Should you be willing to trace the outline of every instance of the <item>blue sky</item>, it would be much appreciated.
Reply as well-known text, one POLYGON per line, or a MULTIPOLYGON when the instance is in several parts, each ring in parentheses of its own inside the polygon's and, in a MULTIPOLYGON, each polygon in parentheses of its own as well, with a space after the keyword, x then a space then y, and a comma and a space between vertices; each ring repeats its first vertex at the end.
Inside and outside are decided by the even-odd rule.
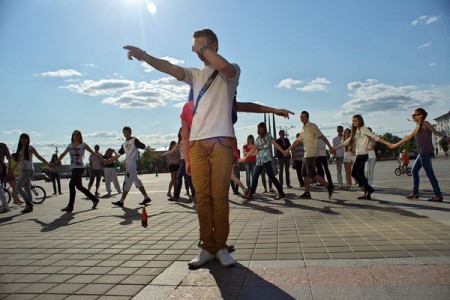
MULTIPOLYGON (((1 116, 0 141, 6 142, 11 149, 16 149, 20 132, 30 133, 32 144, 49 159, 55 144, 62 149, 69 143, 72 130, 80 129, 89 145, 99 144, 103 151, 108 147, 118 148, 122 140, 121 130, 125 125, 133 128, 133 134, 152 147, 160 148, 175 140, 180 124, 179 115, 188 92, 187 86, 136 61, 127 60, 124 45, 135 45, 158 57, 165 58, 182 66, 201 66, 201 62, 191 50, 193 32, 204 27, 213 29, 219 37, 219 53, 232 62, 238 63, 242 71, 238 93, 238 99, 292 110, 297 114, 289 120, 276 117, 277 125, 288 127, 291 138, 300 130, 299 111, 310 111, 310 120, 318 125, 329 139, 335 136, 335 126, 351 122, 351 116, 357 113, 363 115, 365 122, 379 134, 390 132, 401 136, 411 131, 414 125, 406 120, 417 106, 429 111, 430 120, 450 111, 450 4, 448 0, 383 0, 371 1, 293 0, 289 1, 251 0, 246 1, 166 0, 0 0, 0 64, 1 116)), ((256 125, 263 120, 262 115, 241 114, 235 127, 240 149, 249 134, 256 134, 256 125)))

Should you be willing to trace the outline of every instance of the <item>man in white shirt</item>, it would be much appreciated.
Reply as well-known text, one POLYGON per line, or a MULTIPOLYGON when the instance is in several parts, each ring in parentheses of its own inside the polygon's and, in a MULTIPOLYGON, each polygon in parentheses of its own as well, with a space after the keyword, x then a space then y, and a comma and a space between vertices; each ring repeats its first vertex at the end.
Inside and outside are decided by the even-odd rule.
POLYGON ((128 50, 128 57, 144 61, 156 69, 190 85, 193 89, 195 105, 190 135, 190 163, 193 183, 196 190, 196 202, 200 229, 201 251, 199 255, 189 262, 190 267, 199 267, 205 263, 216 258, 225 266, 235 265, 235 261, 228 252, 226 243, 229 235, 229 214, 228 193, 230 182, 230 177, 234 154, 233 147, 235 136, 232 119, 232 105, 240 75, 240 67, 236 64, 232 64, 218 54, 218 39, 214 32, 209 29, 205 29, 194 32, 192 51, 196 53, 205 66, 201 69, 195 68, 184 68, 172 64, 168 61, 150 55, 138 48, 131 46, 123 47, 128 50), (205 84, 216 69, 218 74, 205 92, 205 84))
MULTIPOLYGON (((343 183, 342 180, 342 170, 343 160, 345 152, 345 148, 341 148, 336 150, 335 159, 336 163, 337 175, 338 184, 339 184, 341 188, 343 183)), ((333 143, 333 147, 335 147, 342 143, 343 131, 343 126, 339 125, 338 127, 337 125, 337 131, 338 135, 337 136, 333 138, 332 143, 333 143)))
POLYGON ((146 147, 146 145, 141 142, 136 138, 132 136, 132 132, 130 127, 127 126, 123 128, 123 134, 126 140, 123 144, 118 152, 111 160, 118 159, 121 155, 125 154, 126 170, 123 187, 123 192, 120 200, 111 203, 117 206, 122 207, 124 206, 124 202, 133 183, 140 191, 144 197, 144 200, 139 204, 146 205, 152 201, 147 194, 144 186, 141 180, 137 176, 137 162, 139 155, 139 149, 144 150, 153 156, 154 153, 151 149, 146 147))
POLYGON ((99 193, 98 191, 103 173, 103 163, 98 156, 99 154, 100 156, 99 149, 100 149, 99 145, 95 145, 94 150, 97 155, 93 154, 91 154, 89 158, 90 176, 90 180, 88 186, 88 190, 90 191, 94 183, 94 179, 96 181, 95 184, 96 189, 95 192, 95 196, 99 197, 99 193))

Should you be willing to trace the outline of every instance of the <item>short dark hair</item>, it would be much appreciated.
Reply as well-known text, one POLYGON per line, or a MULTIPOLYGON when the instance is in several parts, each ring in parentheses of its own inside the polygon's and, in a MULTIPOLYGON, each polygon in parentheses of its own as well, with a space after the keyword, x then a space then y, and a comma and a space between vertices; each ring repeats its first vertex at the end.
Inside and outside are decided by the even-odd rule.
POLYGON ((205 28, 194 32, 193 35, 194 38, 202 37, 206 37, 208 40, 208 42, 212 44, 212 43, 217 42, 218 45, 218 39, 216 35, 211 29, 205 28))
POLYGON ((306 111, 302 111, 301 114, 305 114, 309 119, 309 113, 306 111))
POLYGON ((337 126, 337 130, 343 131, 343 126, 339 125, 337 126))
POLYGON ((282 132, 283 133, 285 134, 286 133, 285 130, 279 130, 279 134, 280 136, 282 132))
POLYGON ((127 126, 123 127, 123 128, 122 132, 126 130, 132 132, 131 128, 127 126))

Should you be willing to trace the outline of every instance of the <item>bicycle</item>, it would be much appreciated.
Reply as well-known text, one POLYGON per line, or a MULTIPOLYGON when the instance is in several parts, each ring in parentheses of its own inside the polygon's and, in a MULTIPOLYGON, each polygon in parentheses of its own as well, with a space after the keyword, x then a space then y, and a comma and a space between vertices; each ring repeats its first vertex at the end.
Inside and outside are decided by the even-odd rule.
MULTIPOLYGON (((32 193, 33 199, 33 203, 36 204, 40 204, 45 201, 46 197, 46 192, 44 188, 40 186, 31 184, 30 188, 32 193)), ((11 186, 7 187, 3 186, 2 188, 3 188, 7 202, 8 203, 10 203, 12 196, 12 190, 11 186)), ((20 199, 20 193, 18 196, 19 196, 20 199)))
POLYGON ((411 167, 402 165, 402 161, 399 161, 399 165, 394 171, 397 176, 401 176, 403 174, 407 174, 409 176, 413 175, 412 174, 412 169, 411 167))

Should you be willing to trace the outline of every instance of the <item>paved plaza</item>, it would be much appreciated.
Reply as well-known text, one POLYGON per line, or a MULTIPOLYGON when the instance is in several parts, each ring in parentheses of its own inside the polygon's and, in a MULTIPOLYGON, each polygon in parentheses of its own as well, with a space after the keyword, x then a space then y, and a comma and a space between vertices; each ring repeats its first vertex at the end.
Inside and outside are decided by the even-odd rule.
MULTIPOLYGON (((224 268, 215 260, 196 270, 190 270, 186 263, 197 254, 198 224, 195 210, 186 197, 178 202, 166 201, 169 174, 140 176, 153 202, 147 207, 149 227, 142 228, 140 218, 142 195, 133 187, 122 209, 111 204, 121 196, 102 197, 97 210, 91 210, 92 203, 78 192, 73 214, 59 211, 68 203, 68 179, 62 179, 64 195, 48 197, 43 204, 35 205, 33 213, 20 215, 21 208, 13 205, 10 213, 0 215, 0 299, 450 299, 450 160, 440 156, 433 163, 445 200, 442 204, 423 201, 433 195, 426 175, 421 171, 421 200, 408 200, 403 197, 411 192, 412 177, 394 175, 395 161, 378 162, 375 168, 374 193, 371 200, 356 200, 361 192, 337 190, 330 200, 324 187, 313 187, 311 201, 297 198, 303 191, 299 186, 294 170, 290 170, 293 189, 285 189, 287 199, 273 200, 274 194, 262 194, 261 184, 253 201, 247 201, 230 193, 230 217, 231 229, 229 241, 237 249, 232 255, 239 262, 235 267, 224 268)), ((37 181, 33 183, 44 186, 50 196, 53 191, 49 182, 37 181)), ((329 166, 335 179, 335 164, 329 166)), ((245 173, 241 172, 241 178, 245 183, 245 173)), ((106 194, 103 185, 100 192, 106 194)))

